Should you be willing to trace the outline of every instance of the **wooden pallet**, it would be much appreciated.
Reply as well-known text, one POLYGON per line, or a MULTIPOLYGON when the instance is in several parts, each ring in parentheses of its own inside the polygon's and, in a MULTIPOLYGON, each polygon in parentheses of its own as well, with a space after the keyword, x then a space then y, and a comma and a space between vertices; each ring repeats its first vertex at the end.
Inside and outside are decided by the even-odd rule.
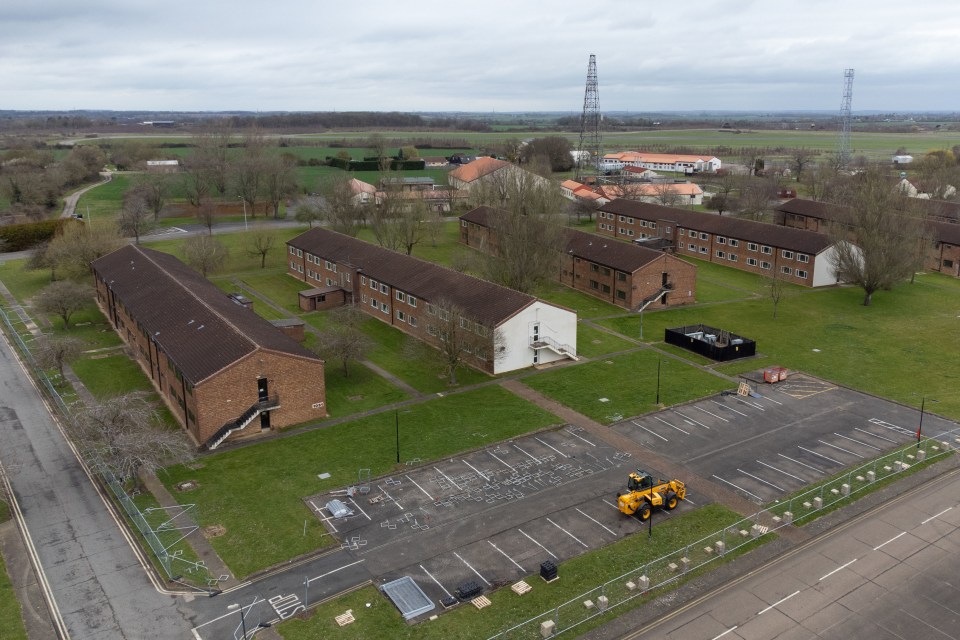
POLYGON ((343 614, 335 617, 336 622, 341 628, 356 621, 352 613, 352 610, 348 610, 343 614))
POLYGON ((532 588, 529 584, 522 580, 511 586, 511 590, 515 592, 518 595, 522 595, 532 590, 532 588))
POLYGON ((470 601, 478 610, 486 607, 491 605, 491 601, 485 596, 479 596, 470 601))

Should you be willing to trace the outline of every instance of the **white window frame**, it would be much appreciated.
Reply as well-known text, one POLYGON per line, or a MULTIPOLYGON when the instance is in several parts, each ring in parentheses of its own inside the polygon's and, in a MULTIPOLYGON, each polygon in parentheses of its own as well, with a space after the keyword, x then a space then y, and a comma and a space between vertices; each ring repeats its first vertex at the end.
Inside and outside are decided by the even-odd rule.
POLYGON ((381 282, 380 285, 380 292, 383 294, 388 294, 389 292, 389 287, 385 284, 381 282))
POLYGON ((783 265, 782 265, 780 269, 781 273, 784 275, 792 275, 792 270, 789 266, 783 265))
POLYGON ((406 322, 406 318, 405 313, 401 310, 397 310, 396 315, 397 319, 401 322, 406 322))
POLYGON ((772 266, 771 263, 765 261, 761 261, 760 264, 760 268, 766 270, 770 270, 772 266))
POLYGON ((773 251, 772 252, 772 247, 766 245, 762 245, 764 246, 761 246, 761 253, 765 255, 772 255, 773 251))
POLYGON ((738 258, 737 254, 731 253, 730 252, 727 256, 728 261, 734 262, 738 262, 738 258))
POLYGON ((748 266, 750 266, 754 267, 758 266, 758 262, 756 258, 748 257, 746 262, 748 266))
POLYGON ((807 279, 808 277, 808 272, 804 270, 800 270, 798 269, 795 274, 797 278, 803 279, 807 279))
POLYGON ((799 253, 795 255, 798 262, 805 263, 809 263, 809 256, 806 254, 799 253))
POLYGON ((730 239, 728 245, 731 247, 737 247, 740 245, 739 244, 738 240, 734 239, 730 239))
POLYGON ((709 239, 709 234, 708 234, 704 232, 700 232, 699 235, 699 239, 705 241, 709 239))
POLYGON ((759 250, 759 246, 757 243, 749 242, 748 243, 747 247, 749 251, 751 251, 755 252, 759 250))
POLYGON ((409 306, 414 308, 417 307, 417 299, 416 297, 412 295, 408 295, 407 302, 409 306))
POLYGON ((792 251, 786 250, 782 250, 781 253, 782 258, 785 259, 789 260, 794 258, 794 254, 792 251))
POLYGON ((399 302, 406 302, 406 298, 405 293, 399 290, 396 290, 395 294, 396 298, 399 302))

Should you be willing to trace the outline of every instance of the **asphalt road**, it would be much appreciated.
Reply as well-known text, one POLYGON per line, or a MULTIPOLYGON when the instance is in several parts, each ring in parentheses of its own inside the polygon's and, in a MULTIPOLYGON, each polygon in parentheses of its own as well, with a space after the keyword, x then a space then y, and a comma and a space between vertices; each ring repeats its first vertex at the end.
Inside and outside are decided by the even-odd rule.
POLYGON ((623 637, 632 640, 725 640, 748 639, 790 640, 813 638, 831 640, 960 639, 960 487, 960 471, 952 471, 891 502, 878 507, 790 553, 643 628, 623 637))

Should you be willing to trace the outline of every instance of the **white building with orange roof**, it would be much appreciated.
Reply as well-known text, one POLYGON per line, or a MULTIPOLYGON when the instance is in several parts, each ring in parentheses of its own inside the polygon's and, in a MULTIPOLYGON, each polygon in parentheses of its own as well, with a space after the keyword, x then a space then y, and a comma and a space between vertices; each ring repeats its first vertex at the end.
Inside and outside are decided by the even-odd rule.
POLYGON ((480 157, 475 160, 466 164, 462 165, 448 173, 448 184, 451 188, 468 190, 481 180, 499 171, 511 166, 508 162, 490 157, 480 157))
POLYGON ((603 185, 598 190, 607 203, 620 198, 627 198, 633 200, 655 204, 665 204, 673 206, 686 206, 701 205, 703 201, 703 191, 697 184, 689 183, 657 182, 659 183, 628 183, 622 187, 615 185, 603 185))
POLYGON ((625 151, 623 152, 605 154, 601 162, 601 168, 606 171, 617 171, 629 166, 656 170, 688 173, 715 172, 721 168, 721 161, 716 157, 705 155, 666 154, 640 152, 636 151, 625 151))

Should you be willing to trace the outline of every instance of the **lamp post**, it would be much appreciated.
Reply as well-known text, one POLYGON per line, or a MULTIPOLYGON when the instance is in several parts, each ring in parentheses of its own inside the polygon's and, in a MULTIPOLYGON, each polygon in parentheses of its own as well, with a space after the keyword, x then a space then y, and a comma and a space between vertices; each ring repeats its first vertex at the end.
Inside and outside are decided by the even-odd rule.
POLYGON ((660 402, 660 381, 661 365, 662 359, 658 358, 657 376, 656 399, 656 404, 659 408, 660 402))
POLYGON ((395 409, 395 420, 396 442, 396 462, 399 466, 400 462, 400 456, 399 433, 399 411, 395 409))
POLYGON ((247 632, 245 624, 245 616, 242 605, 235 603, 227 606, 227 611, 239 611, 241 619, 241 626, 244 640, 247 636, 247 632))
POLYGON ((247 221, 247 215, 246 211, 245 200, 242 196, 238 196, 238 199, 240 199, 242 203, 243 208, 244 222, 244 226, 246 232, 248 230, 247 221))
MULTIPOLYGON (((920 417, 917 432, 917 449, 919 449, 921 439, 923 416, 924 418, 925 403, 926 399, 924 395, 921 402, 920 417)), ((931 402, 935 403, 940 402, 937 400, 931 398, 931 402)))

